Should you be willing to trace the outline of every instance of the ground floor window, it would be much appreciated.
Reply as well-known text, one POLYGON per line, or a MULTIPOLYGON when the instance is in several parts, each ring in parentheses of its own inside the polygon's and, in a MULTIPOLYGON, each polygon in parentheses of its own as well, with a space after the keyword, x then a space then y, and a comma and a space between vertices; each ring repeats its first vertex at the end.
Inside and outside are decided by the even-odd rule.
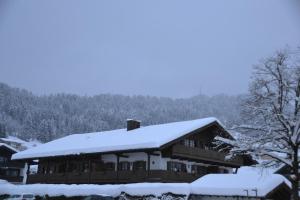
POLYGON ((59 165, 58 163, 57 172, 60 173, 65 173, 66 171, 66 163, 60 163, 59 165))
POLYGON ((120 162, 118 166, 120 172, 121 171, 129 171, 130 169, 130 163, 126 161, 121 161, 123 162, 120 162))
POLYGON ((207 174, 207 167, 203 166, 196 165, 192 165, 191 170, 192 173, 197 174, 203 174, 203 175, 207 174))
POLYGON ((109 163, 105 163, 105 170, 108 171, 115 171, 115 163, 111 162, 107 162, 109 163))
POLYGON ((186 165, 186 164, 178 162, 170 161, 168 161, 167 164, 167 169, 168 171, 181 172, 187 172, 186 165))
POLYGON ((19 170, 17 169, 8 169, 7 171, 6 169, 5 175, 11 177, 18 177, 19 175, 19 170))
POLYGON ((133 163, 133 170, 136 171, 145 171, 146 169, 146 161, 136 161, 134 162, 133 163))

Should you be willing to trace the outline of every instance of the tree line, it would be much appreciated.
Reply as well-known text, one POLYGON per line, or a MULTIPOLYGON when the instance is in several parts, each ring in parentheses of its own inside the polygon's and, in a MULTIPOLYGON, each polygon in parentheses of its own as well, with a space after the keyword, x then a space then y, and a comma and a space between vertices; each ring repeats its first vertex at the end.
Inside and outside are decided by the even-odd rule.
POLYGON ((236 96, 220 95, 212 96, 200 95, 189 98, 175 99, 163 97, 141 96, 127 96, 121 95, 103 94, 92 96, 82 96, 70 94, 35 95, 29 91, 17 88, 13 88, 4 83, 0 83, 0 134, 14 135, 26 140, 35 139, 45 142, 70 134, 110 130, 125 127, 127 118, 132 118, 141 120, 143 126, 177 121, 196 119, 213 116, 218 118, 224 125, 229 126, 240 123, 240 108, 242 97, 241 95, 236 96))

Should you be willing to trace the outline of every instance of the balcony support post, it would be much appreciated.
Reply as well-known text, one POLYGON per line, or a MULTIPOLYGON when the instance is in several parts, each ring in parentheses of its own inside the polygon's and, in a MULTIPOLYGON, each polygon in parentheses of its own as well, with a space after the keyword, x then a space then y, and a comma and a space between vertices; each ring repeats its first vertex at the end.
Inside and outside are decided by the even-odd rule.
POLYGON ((91 173, 92 169, 91 164, 91 159, 92 158, 88 157, 88 182, 90 185, 91 181, 91 173))
POLYGON ((65 174, 65 183, 69 182, 68 181, 68 174, 69 164, 69 160, 67 156, 65 163, 66 161, 66 166, 65 164, 66 167, 65 172, 64 176, 65 174))
POLYGON ((119 182, 119 166, 120 158, 119 154, 116 154, 117 158, 117 163, 116 168, 117 172, 116 170, 117 179, 117 182, 119 182))
POLYGON ((45 171, 45 183, 48 183, 49 167, 49 159, 47 159, 45 171))
POLYGON ((147 152, 147 176, 149 180, 150 172, 150 166, 151 158, 150 160, 151 156, 150 158, 150 154, 151 153, 147 152))

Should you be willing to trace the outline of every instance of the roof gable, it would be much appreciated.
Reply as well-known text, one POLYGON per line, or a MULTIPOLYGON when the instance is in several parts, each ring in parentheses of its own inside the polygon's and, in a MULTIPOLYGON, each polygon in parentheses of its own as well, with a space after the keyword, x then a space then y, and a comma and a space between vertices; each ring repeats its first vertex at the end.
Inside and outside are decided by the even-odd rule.
POLYGON ((21 159, 36 158, 56 156, 61 156, 81 154, 115 152, 120 151, 142 149, 157 149, 168 143, 169 143, 198 129, 209 125, 213 123, 217 123, 220 124, 216 118, 206 118, 202 119, 164 124, 143 127, 129 131, 125 129, 121 129, 109 131, 70 135, 63 138, 52 141, 39 146, 13 155, 12 159, 21 159))
POLYGON ((8 150, 13 153, 15 153, 19 151, 9 145, 8 145, 4 143, 0 143, 0 148, 4 148, 8 150))

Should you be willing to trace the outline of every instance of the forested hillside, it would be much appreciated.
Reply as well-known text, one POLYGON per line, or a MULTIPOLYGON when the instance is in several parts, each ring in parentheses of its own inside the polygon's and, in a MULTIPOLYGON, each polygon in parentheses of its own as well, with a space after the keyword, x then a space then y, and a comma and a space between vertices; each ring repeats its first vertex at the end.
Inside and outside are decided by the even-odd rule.
POLYGON ((93 96, 82 96, 67 94, 59 94, 43 96, 34 95, 30 92, 25 90, 10 87, 6 84, 0 83, 0 134, 5 134, 14 135, 24 139, 37 139, 44 142, 73 133, 81 133, 108 130, 125 127, 126 118, 132 118, 141 120, 143 125, 148 125, 213 116, 217 117, 228 127, 239 123, 241 119, 240 114, 240 108, 241 96, 234 96, 218 95, 210 97, 202 95, 184 99, 178 99, 143 96, 131 96, 104 94, 93 96))

